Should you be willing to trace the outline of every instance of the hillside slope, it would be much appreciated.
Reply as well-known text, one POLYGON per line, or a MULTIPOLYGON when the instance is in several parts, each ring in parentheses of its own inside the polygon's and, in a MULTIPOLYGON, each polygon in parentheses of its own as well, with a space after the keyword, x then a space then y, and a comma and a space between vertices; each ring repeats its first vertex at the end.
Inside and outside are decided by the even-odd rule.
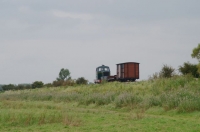
POLYGON ((167 79, 161 79, 137 82, 123 83, 116 82, 90 85, 80 85, 73 87, 65 87, 45 88, 16 91, 6 91, 0 93, 0 129, 3 131, 77 131, 164 131, 199 131, 200 127, 199 123, 200 117, 200 80, 192 78, 191 76, 179 76, 167 79))

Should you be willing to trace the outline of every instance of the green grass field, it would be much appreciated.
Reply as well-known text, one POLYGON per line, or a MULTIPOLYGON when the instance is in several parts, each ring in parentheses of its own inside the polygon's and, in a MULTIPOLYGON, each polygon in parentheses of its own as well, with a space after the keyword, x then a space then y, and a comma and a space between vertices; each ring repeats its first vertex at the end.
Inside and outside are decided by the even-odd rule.
POLYGON ((136 131, 147 132, 152 131, 167 132, 171 131, 174 132, 200 132, 200 79, 195 79, 189 76, 179 76, 168 79, 160 79, 148 81, 143 81, 131 83, 121 83, 117 82, 92 85, 82 85, 70 87, 42 88, 38 89, 15 91, 7 91, 0 93, 0 131, 24 132, 28 131, 47 132, 51 131, 53 132, 58 131, 63 132, 67 131, 78 132, 86 132, 90 131, 95 132, 101 131, 122 132, 122 131, 129 132, 136 131))

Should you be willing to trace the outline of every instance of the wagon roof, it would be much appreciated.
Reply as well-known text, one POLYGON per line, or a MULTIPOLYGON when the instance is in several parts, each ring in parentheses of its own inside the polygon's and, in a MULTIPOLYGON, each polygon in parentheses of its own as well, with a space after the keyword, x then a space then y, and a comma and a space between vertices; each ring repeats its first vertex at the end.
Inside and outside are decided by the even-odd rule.
POLYGON ((115 65, 123 64, 126 64, 130 63, 141 64, 137 62, 125 62, 123 63, 119 63, 115 65))

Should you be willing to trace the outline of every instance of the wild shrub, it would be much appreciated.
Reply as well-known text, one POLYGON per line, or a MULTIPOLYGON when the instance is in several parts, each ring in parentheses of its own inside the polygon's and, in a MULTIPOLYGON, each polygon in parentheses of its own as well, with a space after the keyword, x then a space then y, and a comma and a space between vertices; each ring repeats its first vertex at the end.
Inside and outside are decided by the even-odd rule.
POLYGON ((32 88, 42 88, 44 84, 42 81, 36 81, 32 83, 32 88))
POLYGON ((62 85, 63 86, 74 86, 76 84, 75 80, 70 80, 72 79, 68 80, 65 80, 62 85))
POLYGON ((55 87, 66 86, 74 86, 76 84, 75 81, 70 79, 71 80, 59 80, 53 81, 53 84, 51 84, 55 87))
POLYGON ((63 86, 64 81, 62 80, 55 80, 57 81, 53 81, 52 85, 55 87, 63 86))
POLYGON ((179 66, 179 69, 178 69, 180 73, 184 75, 191 74, 192 74, 193 77, 198 78, 199 76, 197 64, 192 64, 188 62, 186 62, 182 65, 184 66, 179 66))
POLYGON ((161 68, 160 72, 155 72, 154 74, 150 75, 148 80, 151 81, 158 79, 165 78, 170 78, 176 75, 175 70, 172 66, 169 66, 165 64, 165 66, 164 64, 162 68, 161 68))
POLYGON ((87 84, 88 83, 88 79, 87 81, 84 77, 81 77, 76 80, 76 84, 87 84))
POLYGON ((160 72, 159 73, 159 77, 168 78, 169 78, 175 75, 175 69, 172 67, 165 64, 165 66, 164 64, 160 72))

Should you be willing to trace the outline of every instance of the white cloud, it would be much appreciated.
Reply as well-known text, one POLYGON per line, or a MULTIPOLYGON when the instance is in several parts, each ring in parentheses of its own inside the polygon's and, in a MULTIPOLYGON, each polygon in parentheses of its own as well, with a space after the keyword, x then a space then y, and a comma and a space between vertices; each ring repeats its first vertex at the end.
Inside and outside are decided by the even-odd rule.
POLYGON ((83 20, 90 20, 94 17, 90 14, 82 13, 77 13, 67 12, 55 10, 54 12, 53 10, 53 15, 57 17, 64 18, 78 19, 83 20))

